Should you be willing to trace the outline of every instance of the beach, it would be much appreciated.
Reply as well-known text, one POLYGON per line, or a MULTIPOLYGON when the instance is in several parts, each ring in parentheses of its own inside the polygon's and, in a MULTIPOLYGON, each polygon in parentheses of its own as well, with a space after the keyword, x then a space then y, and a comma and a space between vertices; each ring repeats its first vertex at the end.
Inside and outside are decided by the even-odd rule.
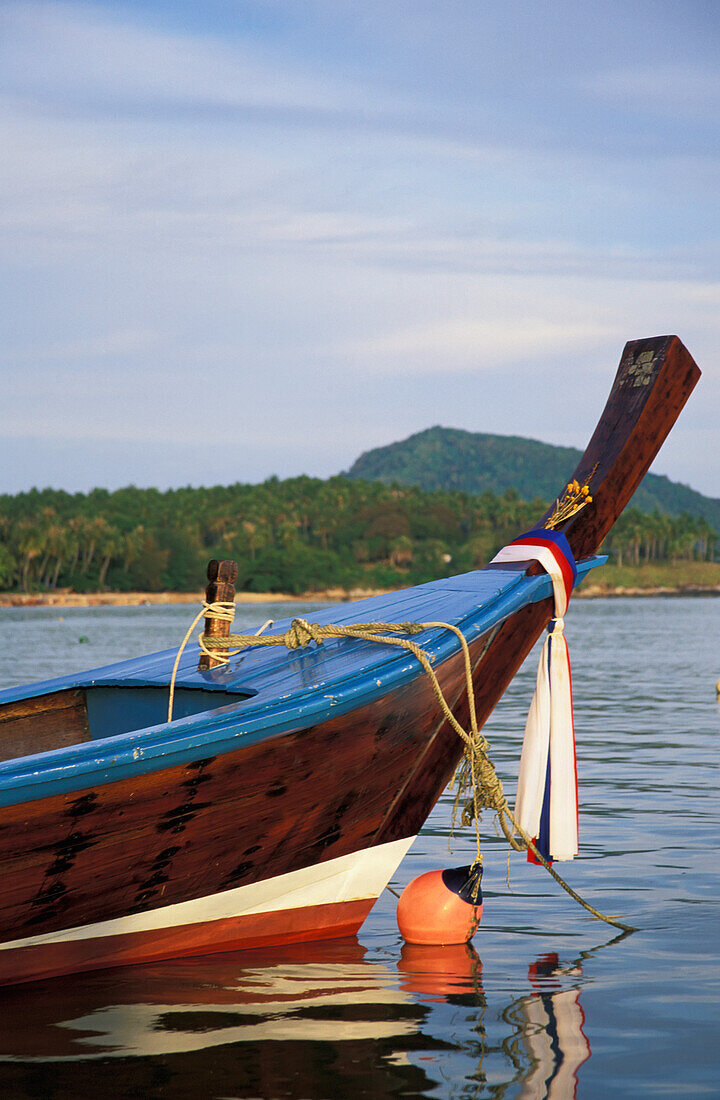
MULTIPOLYGON (((66 592, 22 593, 12 592, 0 593, 0 608, 19 607, 121 607, 186 604, 200 604, 204 598, 204 589, 196 592, 114 592, 84 593, 66 592)), ((277 593, 237 592, 236 602, 243 604, 258 604, 270 602, 306 603, 310 601, 339 602, 361 599, 380 594, 388 590, 328 588, 320 591, 299 594, 277 593)))
MULTIPOLYGON (((187 604, 200 604, 204 598, 204 589, 196 592, 111 592, 79 593, 66 591, 37 593, 0 592, 0 608, 43 607, 71 608, 76 607, 122 607, 187 604)), ((720 584, 684 583, 652 585, 630 584, 616 584, 605 581, 594 583, 586 583, 573 594, 573 599, 588 599, 630 597, 720 596, 720 584)), ((268 603, 346 602, 384 594, 391 589, 329 588, 300 594, 278 592, 237 592, 236 603, 250 605, 268 603)))

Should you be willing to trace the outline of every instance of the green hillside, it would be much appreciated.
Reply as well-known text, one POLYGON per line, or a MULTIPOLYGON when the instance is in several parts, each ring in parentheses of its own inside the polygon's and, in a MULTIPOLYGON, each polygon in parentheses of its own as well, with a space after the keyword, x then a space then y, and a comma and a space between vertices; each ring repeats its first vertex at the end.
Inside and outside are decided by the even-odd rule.
MULTIPOLYGON (((553 499, 571 475, 581 455, 580 450, 552 445, 525 438, 464 431, 436 426, 413 435, 402 441, 368 451, 359 457, 347 474, 350 478, 413 485, 428 490, 460 491, 478 495, 487 492, 501 493, 514 488, 523 499, 553 499)), ((658 511, 671 515, 684 513, 703 518, 716 530, 720 530, 720 500, 707 497, 664 476, 648 474, 633 498, 633 506, 647 513, 658 511)))

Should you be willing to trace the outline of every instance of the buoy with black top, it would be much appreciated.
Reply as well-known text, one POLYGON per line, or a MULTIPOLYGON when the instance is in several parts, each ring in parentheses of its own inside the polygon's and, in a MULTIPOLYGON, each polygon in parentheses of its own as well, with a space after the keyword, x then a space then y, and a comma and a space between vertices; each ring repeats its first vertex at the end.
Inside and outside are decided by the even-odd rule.
POLYGON ((449 945, 469 942, 478 928, 482 914, 482 893, 480 885, 483 865, 475 865, 427 872, 412 880, 403 891, 397 906, 397 919, 400 932, 407 943, 423 945, 449 945))

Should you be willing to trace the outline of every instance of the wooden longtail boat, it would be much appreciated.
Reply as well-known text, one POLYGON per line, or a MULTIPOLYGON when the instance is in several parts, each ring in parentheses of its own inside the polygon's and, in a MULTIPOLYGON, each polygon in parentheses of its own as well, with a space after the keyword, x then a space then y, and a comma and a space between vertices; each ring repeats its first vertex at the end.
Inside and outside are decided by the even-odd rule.
MULTIPOLYGON (((223 666, 197 670, 197 652, 185 651, 177 675, 173 721, 165 720, 174 650, 0 692, 0 982, 11 982, 154 959, 355 934, 405 854, 458 764, 463 746, 440 712, 428 678, 413 655, 397 648, 341 638, 288 653, 278 649, 248 649, 223 666)), ((605 410, 574 476, 580 485, 590 484, 592 500, 562 524, 582 578, 596 562, 592 557, 644 475, 699 377, 699 370, 677 336, 628 343, 605 410)), ((500 565, 320 612, 318 623, 441 621, 458 625, 470 646, 479 722, 484 722, 553 613, 551 582, 537 564, 500 565)), ((461 720, 467 720, 463 662, 457 637, 448 631, 433 628, 416 639, 430 655, 442 689, 461 720)))

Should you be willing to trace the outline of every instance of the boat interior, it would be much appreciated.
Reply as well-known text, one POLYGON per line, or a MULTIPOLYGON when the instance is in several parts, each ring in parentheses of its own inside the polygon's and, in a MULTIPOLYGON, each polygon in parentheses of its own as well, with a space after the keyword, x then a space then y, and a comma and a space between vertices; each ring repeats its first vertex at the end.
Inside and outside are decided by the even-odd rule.
MULTIPOLYGON (((7 703, 0 708, 0 761, 8 760, 101 739, 167 722, 168 686, 115 687, 111 685, 68 689, 7 703)), ((236 704, 253 694, 177 687, 174 695, 173 720, 184 718, 229 704, 236 704)))

